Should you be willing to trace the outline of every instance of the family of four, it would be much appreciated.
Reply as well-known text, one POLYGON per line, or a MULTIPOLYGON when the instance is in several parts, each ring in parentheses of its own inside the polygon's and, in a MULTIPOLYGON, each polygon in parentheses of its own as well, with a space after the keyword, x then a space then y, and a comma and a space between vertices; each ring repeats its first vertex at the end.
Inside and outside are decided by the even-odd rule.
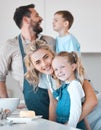
MULTIPOLYGON (((96 128, 100 128, 101 126, 97 124, 97 120, 100 119, 100 99, 97 106, 97 99, 93 89, 89 82, 85 76, 85 71, 83 66, 77 53, 81 51, 78 42, 74 36, 67 31, 71 27, 73 20, 71 13, 67 11, 59 11, 55 13, 53 23, 53 29, 59 33, 59 35, 56 39, 56 41, 50 36, 41 35, 42 29, 40 25, 42 20, 38 13, 35 9, 35 5, 31 4, 23 6, 17 8, 14 14, 14 21, 21 31, 19 35, 12 39, 10 39, 2 45, 0 52, 0 97, 8 97, 6 85, 6 78, 9 72, 11 72, 13 78, 17 80, 22 88, 26 105, 29 110, 34 110, 37 115, 43 115, 43 118, 53 120, 65 124, 69 124, 74 127, 85 129, 85 124, 83 120, 89 113, 93 113, 89 117, 89 119, 94 119, 90 124, 91 129, 96 128), (97 111, 94 116, 94 110, 98 110, 98 114, 97 111), (68 46, 66 50, 62 47, 68 46), (69 45, 66 44, 69 39, 69 45), (66 19, 67 15, 71 16, 66 19), (59 54, 55 54, 55 50, 57 53, 59 54), (82 99, 86 99, 83 102, 82 99), (72 53, 71 51, 76 51, 72 53)), ((101 120, 98 121, 101 122, 101 120)))

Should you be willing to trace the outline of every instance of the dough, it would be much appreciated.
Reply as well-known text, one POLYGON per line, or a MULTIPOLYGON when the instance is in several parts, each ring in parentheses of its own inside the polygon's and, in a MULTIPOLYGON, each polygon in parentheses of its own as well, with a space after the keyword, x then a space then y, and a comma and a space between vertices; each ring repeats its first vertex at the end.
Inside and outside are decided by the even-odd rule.
POLYGON ((19 116, 22 117, 32 118, 35 117, 35 112, 30 110, 22 110, 24 111, 20 111, 19 116))

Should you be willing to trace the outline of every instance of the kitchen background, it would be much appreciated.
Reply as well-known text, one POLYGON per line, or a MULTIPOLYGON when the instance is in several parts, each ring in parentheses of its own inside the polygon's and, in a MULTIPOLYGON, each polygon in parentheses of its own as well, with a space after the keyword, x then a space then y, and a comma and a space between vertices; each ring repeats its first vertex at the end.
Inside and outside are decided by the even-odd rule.
MULTIPOLYGON (((81 45, 81 54, 84 65, 87 71, 88 76, 91 80, 94 87, 99 91, 101 91, 101 87, 100 83, 101 79, 101 40, 101 14, 100 16, 101 8, 101 1, 99 0, 75 0, 77 1, 71 0, 61 0, 63 1, 55 0, 4 0, 0 2, 0 46, 8 39, 13 37, 20 33, 19 29, 18 29, 13 20, 13 16, 15 9, 21 5, 25 5, 27 4, 34 3, 36 7, 35 6, 36 9, 43 18, 42 27, 43 25, 43 34, 50 35, 54 37, 55 38, 57 34, 57 33, 53 31, 52 26, 52 21, 54 13, 59 10, 63 10, 67 9, 67 10, 71 11, 74 16, 74 23, 70 31, 72 33, 76 36, 79 41, 81 45)), ((8 87, 10 91, 10 95, 15 97, 18 96, 22 98, 23 98, 21 91, 17 82, 9 75, 7 79, 7 87, 8 87)))

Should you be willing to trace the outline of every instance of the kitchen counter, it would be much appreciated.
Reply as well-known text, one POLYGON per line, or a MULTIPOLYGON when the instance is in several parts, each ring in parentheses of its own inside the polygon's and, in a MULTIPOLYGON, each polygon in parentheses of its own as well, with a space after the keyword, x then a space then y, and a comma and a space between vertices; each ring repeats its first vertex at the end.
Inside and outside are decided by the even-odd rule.
POLYGON ((41 119, 36 119, 28 123, 24 124, 18 124, 8 125, 0 126, 0 130, 8 130, 6 129, 11 130, 78 130, 80 129, 73 128, 68 125, 68 126, 63 125, 52 121, 47 120, 40 118, 41 119))

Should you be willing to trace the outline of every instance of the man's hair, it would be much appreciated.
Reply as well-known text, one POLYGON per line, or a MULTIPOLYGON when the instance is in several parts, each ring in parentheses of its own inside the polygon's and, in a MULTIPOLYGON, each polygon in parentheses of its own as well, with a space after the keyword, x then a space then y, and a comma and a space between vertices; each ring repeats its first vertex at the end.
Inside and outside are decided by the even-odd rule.
POLYGON ((63 19, 64 17, 64 20, 69 22, 69 29, 70 29, 74 21, 74 18, 72 14, 70 14, 72 13, 66 10, 61 10, 54 13, 57 14, 58 14, 62 16, 63 19))
POLYGON ((29 8, 35 8, 35 5, 33 4, 28 4, 30 5, 21 6, 17 8, 16 8, 13 18, 16 24, 20 29, 22 25, 22 20, 24 16, 30 17, 31 11, 30 12, 29 8))

